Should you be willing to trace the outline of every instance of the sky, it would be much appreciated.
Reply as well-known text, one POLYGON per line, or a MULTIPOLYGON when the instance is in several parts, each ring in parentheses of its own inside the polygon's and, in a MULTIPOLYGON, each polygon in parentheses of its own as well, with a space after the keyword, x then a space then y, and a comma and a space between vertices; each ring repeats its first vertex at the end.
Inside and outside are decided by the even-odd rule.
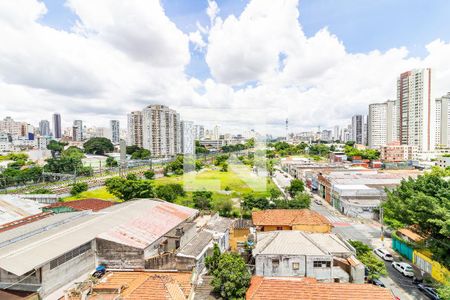
POLYGON ((0 119, 8 116, 37 125, 40 119, 50 119, 53 112, 61 113, 64 126, 70 126, 74 119, 81 119, 89 126, 107 126, 110 119, 120 119, 122 128, 126 128, 126 113, 157 103, 164 104, 180 112, 182 119, 211 127, 218 124, 223 131, 236 132, 252 129, 276 135, 284 133, 287 118, 290 132, 346 125, 353 114, 367 114, 368 104, 396 98, 396 76, 409 69, 429 67, 433 69, 433 93, 436 98, 450 91, 450 28, 448 24, 449 0, 339 0, 245 0, 192 0, 95 0, 16 0, 0 2, 0 119))

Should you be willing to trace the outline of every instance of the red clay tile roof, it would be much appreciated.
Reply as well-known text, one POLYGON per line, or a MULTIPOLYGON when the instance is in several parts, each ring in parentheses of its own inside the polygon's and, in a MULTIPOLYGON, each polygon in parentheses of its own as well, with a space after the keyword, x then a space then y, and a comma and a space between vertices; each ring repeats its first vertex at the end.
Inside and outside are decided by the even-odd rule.
POLYGON ((274 209, 270 210, 266 210, 258 211, 252 213, 252 218, 253 224, 257 226, 266 225, 284 226, 303 225, 321 225, 332 224, 325 217, 318 213, 314 211, 307 209, 274 209))
POLYGON ((40 220, 49 216, 53 214, 52 212, 44 212, 37 214, 22 218, 22 219, 17 220, 4 224, 0 226, 0 233, 17 227, 34 222, 40 220))
POLYGON ((310 278, 286 277, 268 277, 252 276, 251 283, 246 295, 246 300, 295 300, 299 299, 306 300, 332 300, 341 299, 364 300, 390 300, 395 299, 387 289, 368 284, 340 283, 324 283, 306 280, 310 278))
POLYGON ((102 210, 115 204, 115 202, 92 198, 87 198, 89 199, 85 199, 63 202, 57 202, 46 207, 48 208, 63 207, 69 207, 77 211, 89 210, 96 211, 102 210))
POLYGON ((94 286, 92 294, 88 299, 106 299, 111 294, 119 295, 118 291, 120 290, 120 299, 134 300, 145 299, 161 300, 172 299, 180 300, 187 299, 191 293, 192 287, 191 280, 192 274, 188 272, 121 272, 117 271, 112 273, 106 274, 101 283, 94 286))

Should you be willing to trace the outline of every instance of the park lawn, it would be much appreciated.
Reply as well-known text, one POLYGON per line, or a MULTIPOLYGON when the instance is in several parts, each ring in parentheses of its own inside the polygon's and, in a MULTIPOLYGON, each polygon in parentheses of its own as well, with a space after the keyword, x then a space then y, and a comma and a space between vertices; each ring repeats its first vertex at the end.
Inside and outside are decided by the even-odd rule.
POLYGON ((105 186, 102 187, 97 189, 95 189, 86 191, 79 194, 80 195, 66 197, 62 200, 65 201, 70 201, 83 199, 92 198, 100 199, 105 200, 121 202, 122 200, 119 199, 113 195, 108 192, 105 186))

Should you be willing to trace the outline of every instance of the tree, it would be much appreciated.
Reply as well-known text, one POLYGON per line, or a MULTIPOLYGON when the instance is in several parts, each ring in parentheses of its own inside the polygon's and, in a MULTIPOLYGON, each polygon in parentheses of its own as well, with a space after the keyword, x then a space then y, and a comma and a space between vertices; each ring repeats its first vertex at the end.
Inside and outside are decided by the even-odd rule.
POLYGON ((71 146, 61 152, 61 157, 69 158, 80 159, 80 160, 85 157, 85 156, 82 150, 79 148, 75 146, 71 146))
POLYGON ((88 184, 84 182, 73 183, 71 190, 70 191, 71 196, 72 195, 77 195, 83 192, 88 190, 88 184))
POLYGON ((65 145, 67 145, 66 143, 62 143, 55 140, 51 140, 47 145, 47 149, 50 150, 51 150, 52 157, 54 158, 58 157, 63 150, 65 145))
POLYGON ((150 198, 154 197, 152 182, 151 180, 131 180, 120 177, 113 177, 106 180, 105 184, 107 188, 108 192, 125 201, 136 198, 150 198))
POLYGON ((150 180, 154 179, 155 175, 155 172, 154 171, 150 169, 150 170, 145 171, 143 174, 145 178, 150 180))
POLYGON ((222 165, 221 170, 219 171, 224 172, 228 172, 228 163, 224 162, 222 165))
POLYGON ((151 152, 149 150, 145 149, 138 149, 138 150, 132 153, 131 155, 131 159, 140 160, 147 160, 151 158, 151 152))
POLYGON ((114 146, 110 140, 106 138, 102 137, 95 137, 90 139, 83 144, 84 149, 86 153, 101 155, 103 155, 107 152, 111 152, 114 150, 114 146))
POLYGON ((309 194, 305 193, 299 193, 295 195, 295 197, 291 200, 274 200, 274 204, 275 208, 282 209, 302 209, 309 208, 310 206, 311 201, 311 197, 309 194))
POLYGON ((210 274, 213 274, 214 272, 218 267, 221 255, 220 249, 217 243, 214 243, 212 255, 205 258, 205 265, 208 270, 209 275, 210 274))
POLYGON ((169 202, 174 202, 174 201, 177 197, 176 193, 173 190, 170 186, 166 185, 161 185, 156 187, 155 192, 156 196, 159 198, 169 202))
POLYGON ((207 210, 211 208, 212 196, 212 192, 208 191, 194 191, 193 194, 193 198, 194 206, 199 209, 203 210, 207 210))
POLYGON ((387 199, 383 204, 383 210, 384 222, 392 228, 396 229, 406 227, 413 226, 416 231, 426 238, 425 242, 433 254, 433 258, 441 263, 446 267, 450 267, 450 244, 448 240, 450 236, 450 182, 436 172, 432 172, 413 179, 403 180, 395 190, 387 192, 387 199))
POLYGON ((367 245, 359 241, 349 240, 349 243, 356 249, 357 258, 368 268, 369 272, 368 278, 378 278, 382 275, 386 275, 387 271, 384 262, 375 257, 376 256, 372 253, 372 249, 367 245))
POLYGON ((272 201, 277 199, 282 195, 281 191, 277 188, 271 188, 269 191, 270 196, 270 200, 272 200, 272 201))
POLYGON ((298 179, 293 179, 290 184, 290 185, 287 189, 287 190, 291 196, 292 197, 294 197, 296 194, 304 191, 304 185, 303 181, 302 181, 298 179))
POLYGON ((230 199, 224 199, 216 205, 216 209, 219 213, 220 216, 225 217, 232 217, 233 215, 233 201, 230 199))
POLYGON ((264 210, 269 208, 269 201, 264 197, 257 197, 257 198, 252 194, 248 194, 243 197, 242 207, 247 210, 251 210, 254 208, 261 209, 259 210, 264 210))
POLYGON ((250 283, 251 275, 242 257, 235 253, 223 253, 220 257, 217 267, 213 273, 212 285, 215 292, 219 293, 224 299, 244 299, 248 287, 250 283))
POLYGON ((116 161, 113 157, 108 157, 106 160, 106 166, 109 167, 117 167, 118 165, 117 159, 116 161))
POLYGON ((132 154, 140 149, 143 149, 141 148, 136 145, 132 145, 130 146, 126 146, 126 154, 128 155, 132 155, 132 154))
POLYGON ((198 154, 205 154, 209 153, 209 151, 205 146, 200 144, 200 142, 196 140, 195 143, 195 153, 198 154))

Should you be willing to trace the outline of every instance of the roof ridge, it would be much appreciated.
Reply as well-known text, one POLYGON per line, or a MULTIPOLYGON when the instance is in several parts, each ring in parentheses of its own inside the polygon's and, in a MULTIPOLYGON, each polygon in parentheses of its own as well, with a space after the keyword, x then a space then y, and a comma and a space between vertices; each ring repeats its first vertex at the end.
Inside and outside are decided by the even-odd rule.
POLYGON ((269 240, 260 251, 259 253, 262 253, 269 245, 270 244, 272 243, 275 238, 279 236, 280 231, 272 231, 268 234, 270 234, 269 239, 269 240), (275 234, 272 234, 273 233, 275 234))

